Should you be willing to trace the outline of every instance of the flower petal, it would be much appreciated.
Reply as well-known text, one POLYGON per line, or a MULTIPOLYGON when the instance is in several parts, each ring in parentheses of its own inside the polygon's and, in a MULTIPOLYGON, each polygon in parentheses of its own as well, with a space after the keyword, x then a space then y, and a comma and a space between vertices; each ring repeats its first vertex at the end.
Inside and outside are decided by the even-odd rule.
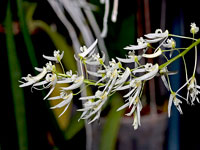
POLYGON ((79 56, 84 58, 85 57, 94 49, 97 44, 98 40, 96 39, 94 43, 88 48, 87 49, 87 50, 81 53, 79 53, 79 56))
POLYGON ((135 78, 136 81, 149 80, 153 78, 157 73, 159 69, 159 68, 158 64, 155 64, 152 68, 152 72, 151 70, 148 74, 147 72, 146 74, 141 76, 137 78, 135 78))
POLYGON ((84 78, 85 77, 81 76, 77 78, 72 85, 69 86, 64 88, 63 86, 62 89, 67 91, 68 90, 73 90, 80 87, 82 85, 84 78))
POLYGON ((135 62, 135 59, 133 57, 129 58, 123 58, 115 57, 119 60, 118 61, 125 63, 131 63, 135 62))
POLYGON ((63 100, 63 101, 52 107, 49 109, 61 108, 67 104, 69 104, 71 101, 73 97, 73 95, 71 92, 67 97, 67 98, 63 100))
POLYGON ((146 43, 138 45, 131 45, 124 48, 126 50, 138 50, 146 48, 148 44, 146 43))
POLYGON ((142 57, 149 58, 154 58, 160 56, 162 53, 162 51, 159 47, 158 51, 152 54, 143 54, 142 57))
POLYGON ((129 68, 127 67, 125 71, 121 77, 119 77, 121 78, 117 80, 115 84, 115 85, 124 83, 128 78, 131 72, 129 68))

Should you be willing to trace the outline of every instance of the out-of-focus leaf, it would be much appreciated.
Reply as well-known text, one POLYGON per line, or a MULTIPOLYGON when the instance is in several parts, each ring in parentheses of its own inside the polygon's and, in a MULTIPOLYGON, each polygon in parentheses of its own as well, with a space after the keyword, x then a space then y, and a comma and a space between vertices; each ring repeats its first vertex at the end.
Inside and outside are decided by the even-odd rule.
POLYGON ((28 26, 30 30, 33 30, 37 28, 40 28, 47 33, 49 37, 50 37, 56 48, 62 51, 64 51, 65 54, 62 60, 62 61, 67 69, 71 69, 72 71, 76 71, 76 63, 74 59, 74 52, 71 46, 68 45, 65 38, 60 34, 51 28, 50 25, 46 24, 44 21, 40 20, 33 20, 33 18, 32 18, 37 5, 35 4, 37 3, 25 3, 25 7, 27 11, 26 14, 26 19, 28 26))
POLYGON ((16 119, 16 123, 17 129, 18 139, 19 149, 22 150, 27 150, 28 148, 28 144, 27 127, 25 109, 24 95, 23 91, 19 86, 18 80, 20 79, 21 75, 21 71, 19 62, 17 56, 16 50, 13 33, 12 28, 12 16, 10 7, 10 3, 9 1, 8 5, 5 23, 6 34, 7 52, 8 56, 8 60, 10 75, 11 87, 13 99, 14 109, 16 119))
POLYGON ((29 32, 26 22, 25 16, 24 16, 25 14, 23 8, 23 0, 17 0, 17 9, 19 10, 17 10, 20 23, 20 28, 22 32, 24 38, 25 44, 27 48, 28 53, 32 66, 34 67, 38 66, 38 65, 34 49, 31 38, 29 32))
POLYGON ((106 121, 103 127, 101 138, 100 145, 100 150, 114 150, 117 138, 118 132, 120 125, 120 120, 123 114, 124 114, 124 110, 122 110, 118 112, 116 111, 122 104, 123 106, 123 101, 121 96, 120 95, 116 93, 116 94, 112 96, 110 100, 111 102, 111 109, 107 117, 106 116, 106 121))
POLYGON ((69 139, 73 138, 73 136, 77 134, 84 126, 84 120, 80 120, 78 123, 78 120, 80 117, 82 113, 80 112, 76 112, 76 114, 71 118, 70 123, 68 126, 68 127, 65 132, 65 138, 69 140, 69 139))

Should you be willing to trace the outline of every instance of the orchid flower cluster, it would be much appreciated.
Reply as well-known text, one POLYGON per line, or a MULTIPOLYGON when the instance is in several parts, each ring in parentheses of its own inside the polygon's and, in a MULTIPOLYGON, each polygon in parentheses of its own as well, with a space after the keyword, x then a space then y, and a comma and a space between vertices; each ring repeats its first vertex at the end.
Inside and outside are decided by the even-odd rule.
POLYGON ((79 100, 84 101, 83 108, 77 110, 83 112, 79 119, 87 119, 89 124, 100 118, 102 108, 108 100, 111 95, 118 91, 124 91, 127 93, 123 97, 125 100, 125 104, 118 108, 117 111, 128 108, 131 111, 126 114, 128 116, 133 116, 133 126, 135 130, 141 125, 140 120, 140 113, 142 109, 141 97, 145 83, 155 77, 159 77, 160 76, 166 88, 170 93, 168 107, 168 115, 170 118, 171 107, 173 103, 176 106, 177 110, 182 114, 181 104, 184 99, 190 104, 194 105, 195 101, 199 102, 198 95, 200 92, 200 87, 197 83, 195 75, 197 60, 197 46, 200 42, 200 39, 195 39, 194 36, 199 30, 195 23, 192 23, 190 32, 192 33, 193 37, 188 37, 170 34, 168 30, 163 32, 161 29, 157 29, 154 33, 147 34, 137 39, 137 45, 131 45, 123 48, 129 52, 126 58, 117 58, 111 60, 108 65, 104 63, 105 61, 105 54, 102 52, 96 52, 95 48, 99 40, 95 40, 89 47, 84 46, 80 48, 80 53, 74 58, 80 63, 81 73, 74 73, 70 70, 66 72, 63 67, 63 72, 58 72, 55 65, 58 62, 62 67, 62 60, 64 52, 54 51, 53 56, 49 56, 43 55, 43 57, 49 61, 43 68, 36 68, 34 69, 40 73, 35 76, 28 74, 27 78, 23 76, 20 87, 32 86, 32 88, 37 90, 50 89, 48 93, 43 99, 54 100, 62 99, 61 102, 50 108, 55 109, 63 107, 66 109, 58 116, 60 117, 68 108, 74 96, 73 90, 78 89, 83 85, 86 87, 89 86, 96 86, 97 91, 91 96, 80 97, 79 100), (183 59, 185 68, 186 80, 185 84, 176 91, 173 90, 170 84, 169 74, 170 75, 176 74, 173 72, 168 70, 168 65, 180 58, 183 59), (192 76, 189 78, 187 71, 187 67, 184 55, 192 49, 195 49, 194 70, 192 76), (192 41, 190 46, 186 48, 177 48, 174 37, 179 38, 188 39, 192 41), (150 63, 142 64, 142 59, 152 59, 161 56, 167 61, 163 64, 153 63, 155 64, 150 63), (53 97, 49 96, 55 88, 56 84, 67 85, 63 83, 67 83, 68 86, 61 86, 60 95, 53 97), (179 93, 185 86, 187 89, 187 94, 185 97, 180 95, 179 93), (174 51, 179 51, 178 55, 172 57, 174 51), (97 70, 95 71, 90 70, 92 65, 97 70), (150 48, 153 53, 147 53, 150 48), (97 79, 96 81, 90 79, 90 77, 97 79), (170 53, 167 58, 166 53, 170 53), (123 67, 128 65, 132 67, 123 67))

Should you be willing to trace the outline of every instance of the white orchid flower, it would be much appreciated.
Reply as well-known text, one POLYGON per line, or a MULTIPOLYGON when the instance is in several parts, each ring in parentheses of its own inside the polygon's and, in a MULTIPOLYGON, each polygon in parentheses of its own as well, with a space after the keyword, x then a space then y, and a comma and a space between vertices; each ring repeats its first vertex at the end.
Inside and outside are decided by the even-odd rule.
POLYGON ((150 33, 145 35, 143 35, 149 39, 146 39, 146 42, 151 43, 156 43, 162 40, 162 39, 166 39, 167 38, 169 33, 167 29, 165 32, 161 32, 163 31, 160 29, 158 29, 154 32, 156 33, 150 33))
POLYGON ((115 85, 119 85, 124 84, 130 75, 131 73, 130 68, 127 67, 123 74, 122 75, 118 77, 117 82, 116 80, 115 85))
MULTIPOLYGON (((164 32, 163 33, 161 29, 156 29, 155 33, 151 33, 144 35, 146 38, 151 39, 162 39, 168 37, 168 33, 169 34, 168 30, 167 30, 164 32)), ((150 40, 149 39, 149 41, 150 41, 150 40)), ((157 42, 158 42, 158 41, 157 40, 157 42)))
POLYGON ((153 65, 151 68, 147 68, 146 71, 149 72, 139 77, 135 78, 135 80, 140 81, 149 80, 156 76, 157 72, 158 74, 159 69, 159 65, 157 64, 153 65))
MULTIPOLYGON (((137 109, 138 110, 134 112, 134 120, 132 126, 133 124, 134 130, 138 129, 138 126, 141 126, 140 116, 140 112, 142 108, 138 106, 137 109)), ((138 105, 139 105, 139 104, 138 103, 138 105)))
POLYGON ((194 106, 194 102, 196 99, 199 104, 200 102, 198 97, 197 97, 199 93, 200 95, 200 86, 197 85, 197 82, 195 77, 194 76, 192 77, 188 80, 188 84, 187 91, 188 89, 187 96, 187 101, 189 97, 191 101, 192 106, 193 104, 194 106))
POLYGON ((99 65, 103 63, 104 61, 105 63, 105 53, 101 52, 103 53, 103 55, 101 59, 99 53, 95 54, 93 54, 91 58, 85 60, 84 62, 89 65, 99 65))
POLYGON ((77 79, 78 75, 74 74, 72 75, 67 78, 62 78, 57 81, 58 84, 67 83, 71 83, 75 81, 77 79))
POLYGON ((146 41, 147 40, 145 40, 141 37, 137 39, 137 41, 138 45, 131 45, 124 48, 126 50, 134 50, 132 51, 137 50, 138 50, 147 48, 148 44, 146 41))
POLYGON ((54 51, 54 56, 49 56, 43 55, 44 58, 51 61, 56 61, 54 62, 59 63, 63 57, 64 56, 64 52, 63 50, 61 54, 60 55, 60 50, 55 51, 57 50, 54 51))
POLYGON ((54 106, 49 109, 52 109, 61 108, 65 106, 65 108, 61 114, 58 116, 60 117, 65 113, 69 106, 71 102, 73 97, 73 93, 68 94, 64 92, 63 92, 59 95, 61 96, 52 97, 47 100, 52 100, 63 99, 63 101, 54 106))
POLYGON ((182 101, 176 97, 176 94, 178 93, 174 93, 174 92, 170 94, 170 96, 168 104, 168 116, 169 118, 171 114, 171 110, 172 102, 173 102, 177 109, 180 113, 181 114, 183 114, 182 110, 180 106, 180 103, 181 105, 182 101))
POLYGON ((98 81, 96 82, 96 86, 97 85, 102 82, 106 80, 106 79, 110 79, 109 80, 106 85, 109 85, 112 80, 113 77, 113 79, 116 78, 118 75, 118 71, 120 64, 121 66, 120 62, 116 63, 116 62, 113 58, 112 61, 109 61, 109 66, 107 66, 105 70, 100 70, 96 72, 99 73, 101 72, 103 77, 98 81))
POLYGON ((176 43, 174 39, 172 37, 171 39, 167 39, 166 43, 163 43, 163 46, 166 48, 175 48, 176 47, 176 43))
POLYGON ((160 56, 162 53, 162 51, 159 47, 158 49, 155 53, 151 54, 143 54, 142 57, 147 58, 154 58, 160 56))
POLYGON ((94 52, 94 49, 98 42, 97 38, 92 45, 88 48, 85 46, 81 47, 80 50, 82 53, 77 54, 79 55, 79 57, 84 58, 88 55, 91 54, 95 53, 94 52))
POLYGON ((140 120, 140 112, 142 109, 142 105, 140 100, 138 96, 135 98, 135 99, 132 97, 129 98, 130 100, 119 108, 116 110, 119 111, 123 109, 128 107, 129 106, 130 108, 130 101, 131 103, 133 98, 134 100, 132 104, 131 105, 132 107, 130 112, 125 115, 130 116, 133 114, 134 115, 134 119, 133 123, 134 129, 135 129, 139 128, 137 127, 141 125, 140 120))
POLYGON ((137 65, 137 62, 143 57, 141 55, 137 56, 137 54, 136 56, 134 51, 129 51, 128 58, 122 58, 116 57, 118 61, 125 63, 131 63, 135 62, 137 65))
POLYGON ((89 100, 85 103, 84 104, 84 108, 82 109, 77 110, 79 111, 83 111, 82 115, 81 115, 80 119, 88 119, 92 117, 94 114, 95 116, 91 119, 90 119, 89 123, 91 123, 96 120, 99 119, 100 115, 100 114, 102 107, 107 100, 108 96, 108 93, 107 92, 103 92, 98 90, 95 94, 94 96, 84 97, 86 98, 79 98, 82 100, 89 100), (96 99, 96 101, 93 100, 96 99))
POLYGON ((82 76, 77 77, 74 81, 73 84, 67 87, 62 87, 62 89, 66 91, 71 90, 73 90, 79 88, 82 84, 84 80, 84 77, 82 76))
POLYGON ((199 27, 197 27, 195 23, 191 23, 190 27, 191 26, 190 32, 193 34, 195 34, 199 31, 199 27))
POLYGON ((159 73, 161 77, 161 81, 162 80, 164 85, 167 89, 169 92, 169 87, 168 82, 166 78, 166 76, 170 75, 174 75, 177 74, 177 71, 168 71, 167 67, 165 67, 161 69, 159 73))
POLYGON ((38 90, 41 90, 46 89, 51 87, 51 88, 47 95, 43 98, 45 100, 48 96, 49 98, 49 96, 53 91, 55 88, 57 82, 57 78, 56 74, 54 74, 50 73, 46 75, 46 79, 44 81, 38 82, 34 84, 33 83, 33 88, 38 90), (36 87, 39 86, 43 86, 43 88, 39 89, 36 87), (49 83, 48 84, 48 85, 45 84, 49 83))
POLYGON ((29 86, 41 80, 47 73, 47 70, 44 66, 42 71, 42 73, 41 71, 38 75, 34 76, 33 76, 29 74, 28 73, 27 77, 22 77, 23 81, 24 80, 28 82, 19 81, 22 83, 19 87, 24 87, 29 86))
MULTIPOLYGON (((54 66, 50 60, 47 64, 46 62, 46 68, 48 72, 52 72, 55 67, 55 64, 54 66)), ((42 72, 43 70, 43 68, 41 68, 35 67, 34 69, 39 72, 42 72)))

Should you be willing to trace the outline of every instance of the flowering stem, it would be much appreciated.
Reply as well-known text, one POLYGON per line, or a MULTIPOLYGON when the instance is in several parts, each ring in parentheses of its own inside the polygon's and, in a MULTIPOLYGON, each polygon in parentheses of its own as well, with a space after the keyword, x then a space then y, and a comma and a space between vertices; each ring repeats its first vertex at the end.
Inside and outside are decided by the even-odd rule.
POLYGON ((198 39, 188 47, 182 52, 176 56, 165 63, 159 66, 159 69, 162 69, 170 64, 179 58, 182 57, 194 47, 198 45, 200 43, 200 39, 198 39))

